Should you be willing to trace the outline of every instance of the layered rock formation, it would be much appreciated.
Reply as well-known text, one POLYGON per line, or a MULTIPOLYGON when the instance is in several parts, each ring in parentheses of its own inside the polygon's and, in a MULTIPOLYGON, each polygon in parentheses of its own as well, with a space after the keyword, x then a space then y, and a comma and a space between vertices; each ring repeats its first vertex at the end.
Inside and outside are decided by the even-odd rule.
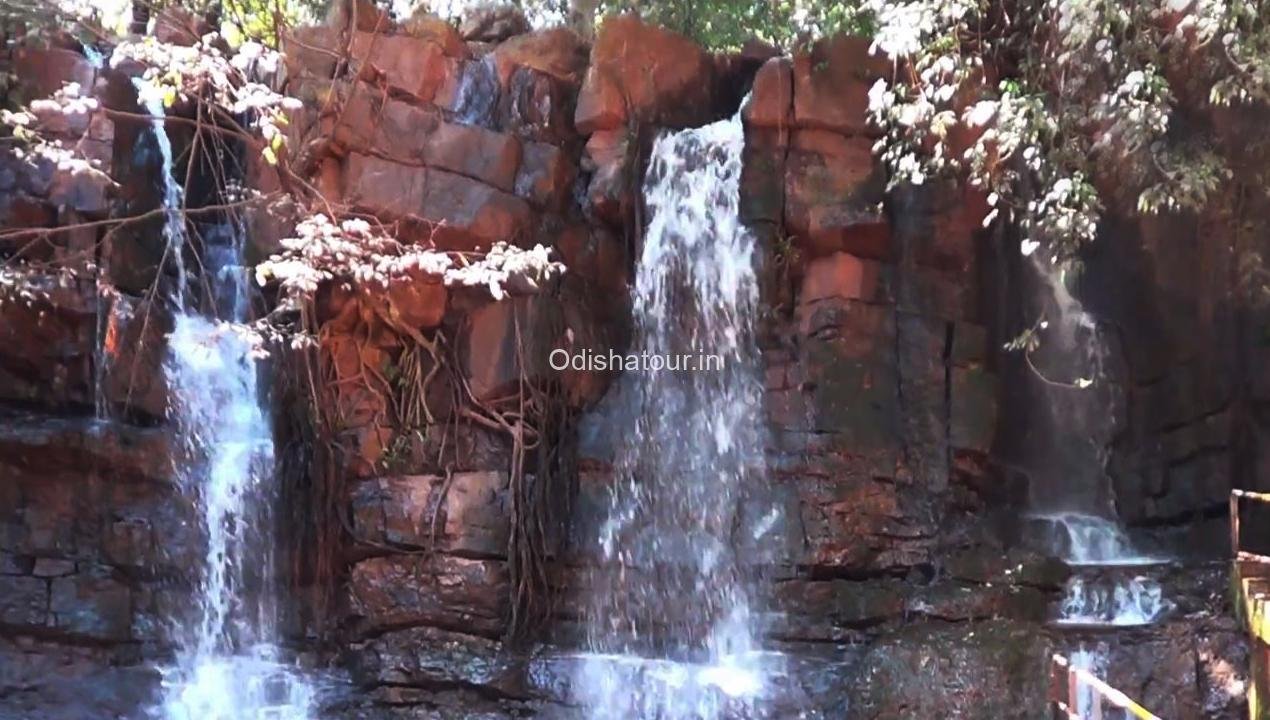
MULTIPOLYGON (((1027 549, 1019 517, 1028 507, 1026 406, 1031 380, 1019 357, 999 349, 1024 326, 1030 285, 1008 236, 980 228, 986 207, 973 191, 950 185, 887 189, 866 115, 868 86, 889 68, 858 38, 823 39, 789 57, 708 53, 686 39, 627 17, 606 21, 591 45, 564 29, 527 32, 514 18, 491 16, 463 31, 425 16, 401 23, 364 11, 342 24, 297 29, 287 37, 288 92, 306 103, 289 127, 290 165, 329 211, 372 217, 404 242, 475 257, 500 244, 550 247, 567 272, 544 287, 510 287, 500 300, 481 287, 452 287, 427 274, 371 294, 336 283, 319 291, 317 369, 341 450, 320 459, 332 497, 289 496, 289 503, 331 502, 338 512, 299 515, 322 519, 332 573, 297 578, 330 602, 298 607, 290 627, 297 647, 346 673, 328 711, 349 718, 568 716, 568 654, 578 647, 578 598, 612 470, 605 374, 549 369, 550 349, 623 349, 630 262, 644 219, 639 193, 649 139, 659 128, 695 126, 733 113, 748 92, 742 214, 766 247, 763 334, 771 486, 788 510, 780 566, 772 570, 770 642, 790 655, 789 701, 837 718, 1040 717, 1049 655, 1060 639, 1044 625, 1066 575, 1061 564, 1027 549), (545 540, 556 604, 532 643, 508 641, 516 447, 505 430, 470 419, 448 426, 419 418, 523 392, 525 378, 552 384, 576 419, 576 488, 551 500, 560 521, 545 540)), ((111 233, 93 225, 58 233, 39 246, 10 229, 65 226, 154 209, 160 200, 135 147, 147 121, 74 48, 19 52, 43 95, 71 79, 120 113, 80 122, 68 93, 38 121, 95 151, 99 169, 0 158, 0 255, 37 251, 57 260, 88 251, 100 264, 0 308, 0 709, 31 717, 136 716, 155 678, 146 670, 167 648, 165 603, 178 602, 200 540, 183 529, 188 506, 171 481, 161 364, 165 312, 140 295, 160 272, 154 230, 111 233)), ((1264 454, 1258 311, 1221 292, 1232 258, 1220 227, 1114 221, 1090 256, 1080 290, 1090 309, 1119 329, 1113 378, 1125 398, 1108 464, 1121 517, 1174 551, 1184 544, 1202 561, 1223 556, 1221 532, 1192 542, 1220 514, 1229 487, 1255 477, 1264 454)), ((1181 611, 1161 628, 1120 636, 1111 682, 1166 717, 1238 717, 1245 650, 1226 612, 1221 571, 1193 565, 1168 582, 1181 611)), ((265 258, 294 228, 294 202, 285 198, 250 215, 255 255, 265 258)), ((250 163, 251 184, 268 193, 295 183, 268 164, 250 163)))

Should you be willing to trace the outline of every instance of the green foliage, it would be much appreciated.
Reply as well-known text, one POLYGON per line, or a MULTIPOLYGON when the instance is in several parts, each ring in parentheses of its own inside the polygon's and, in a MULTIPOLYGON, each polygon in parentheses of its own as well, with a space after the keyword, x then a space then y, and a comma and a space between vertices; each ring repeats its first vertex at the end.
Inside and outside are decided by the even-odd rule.
POLYGON ((245 40, 253 40, 272 47, 278 47, 277 28, 317 22, 324 15, 329 4, 328 0, 220 0, 222 26, 221 31, 231 45, 236 46, 245 40))
POLYGON ((859 2, 835 2, 831 0, 663 0, 656 2, 633 0, 617 0, 602 4, 601 10, 609 12, 638 11, 647 20, 682 33, 713 49, 739 49, 747 40, 758 39, 786 49, 792 48, 800 41, 841 31, 867 33, 871 27, 870 16, 862 10, 859 2))
POLYGON ((1199 101, 1217 105, 1270 101, 1270 32, 1260 2, 1245 0, 1201 0, 1185 6, 1163 0, 1127 3, 1116 0, 1023 0, 1005 5, 984 0, 872 0, 870 6, 878 19, 877 46, 910 67, 892 82, 880 81, 871 94, 871 115, 886 133, 878 148, 895 181, 919 183, 940 175, 962 175, 989 193, 990 221, 1010 221, 1021 231, 1025 254, 1043 246, 1054 260, 1069 263, 1083 244, 1094 240, 1105 206, 1114 205, 1147 214, 1201 211, 1220 195, 1239 159, 1222 156, 1208 131, 1196 127, 1194 91, 1179 101, 1178 93, 1195 86, 1209 89, 1199 101), (1188 88, 1170 85, 1181 74, 1188 88))

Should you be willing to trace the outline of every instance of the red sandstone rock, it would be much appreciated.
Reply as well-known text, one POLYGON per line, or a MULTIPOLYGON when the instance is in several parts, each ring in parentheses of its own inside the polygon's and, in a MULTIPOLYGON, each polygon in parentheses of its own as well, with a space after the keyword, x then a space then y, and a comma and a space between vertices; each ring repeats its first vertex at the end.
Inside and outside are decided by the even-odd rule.
POLYGON ((536 295, 510 298, 481 306, 468 315, 464 334, 463 367, 472 391, 478 400, 498 396, 513 390, 522 375, 527 379, 545 376, 551 372, 547 359, 562 330, 559 302, 547 296, 536 295))
POLYGON ((380 77, 389 86, 410 94, 424 101, 431 101, 447 78, 455 72, 457 61, 453 56, 447 55, 446 48, 434 41, 406 36, 391 36, 356 31, 349 49, 353 65, 364 80, 373 80, 380 77))
POLYGON ((613 225, 620 225, 634 206, 635 183, 632 182, 631 157, 633 148, 629 134, 623 129, 599 131, 592 134, 586 145, 586 162, 594 169, 587 191, 587 203, 592 212, 601 219, 613 225))
MULTIPOLYGON (((592 49, 591 62, 593 68, 616 84, 632 115, 642 121, 672 126, 684 126, 700 124, 709 118, 713 110, 714 66, 711 56, 691 39, 668 30, 647 24, 631 14, 608 18, 601 27, 592 49)), ((588 94, 588 87, 584 85, 579 101, 588 94)))
POLYGON ((297 27, 285 30, 282 34, 282 48, 285 55, 285 62, 289 77, 295 78, 307 73, 320 78, 332 78, 339 60, 343 44, 341 35, 337 29, 327 25, 297 27))
POLYGON ((378 6, 374 0, 337 0, 338 4, 331 25, 345 31, 348 27, 353 26, 359 31, 371 33, 375 32, 382 33, 392 32, 395 26, 388 12, 378 6))
POLYGON ((832 297, 853 300, 871 301, 875 299, 878 291, 879 273, 877 263, 859 258, 847 253, 840 252, 817 259, 810 262, 803 278, 799 298, 801 304, 832 297))
POLYGON ((104 303, 104 333, 99 361, 103 364, 99 378, 102 384, 101 392, 104 400, 117 411, 122 409, 156 418, 164 418, 168 409, 168 389, 163 363, 166 352, 166 336, 173 327, 172 315, 157 304, 148 304, 119 292, 99 300, 104 303))
POLYGON ((528 229, 532 221, 532 211, 522 199, 463 176, 431 168, 409 166, 352 152, 349 157, 345 175, 346 197, 351 203, 387 217, 416 217, 435 225, 433 240, 439 248, 464 250, 487 249, 496 241, 514 241, 528 229))
POLYGON ((884 180, 880 167, 875 163, 870 140, 861 137, 849 138, 824 130, 800 130, 793 133, 785 170, 785 224, 797 244, 813 257, 839 251, 870 258, 885 259, 890 256, 890 235, 888 222, 881 206, 884 189, 884 180))
POLYGON ((18 47, 13 51, 12 66, 14 75, 33 89, 36 97, 46 97, 61 89, 65 83, 76 82, 86 92, 94 86, 95 72, 91 64, 83 55, 69 50, 58 48, 44 48, 18 47))
POLYGON ((436 554, 424 556, 393 556, 372 558, 353 565, 348 586, 349 608, 365 630, 420 625, 469 628, 473 633, 495 635, 503 630, 508 578, 505 564, 500 561, 471 559, 436 554))
POLYGON ((686 126, 699 124, 710 118, 713 111, 714 65, 711 56, 689 38, 645 23, 630 14, 608 18, 600 28, 591 52, 591 67, 579 97, 579 107, 575 122, 584 134, 591 129, 616 127, 623 115, 616 114, 616 100, 624 100, 626 109, 640 121, 672 126, 686 126))
POLYGON ((788 128, 791 124, 793 108, 793 82, 792 63, 788 58, 775 57, 765 62, 754 78, 749 103, 744 107, 743 118, 748 126, 763 127, 788 128))
POLYGON ((587 71, 584 83, 578 97, 574 120, 574 124, 578 132, 584 135, 603 130, 613 130, 623 126, 627 119, 627 104, 617 83, 603 71, 593 66, 587 71))
POLYGON ((500 96, 497 114, 497 126, 524 139, 549 143, 559 146, 573 145, 577 135, 573 121, 577 86, 528 67, 516 67, 500 96))
POLYGON ((453 24, 434 14, 423 12, 417 12, 401 24, 402 33, 414 38, 429 41, 439 46, 447 56, 461 59, 468 57, 470 53, 459 31, 453 24))
POLYGON ((352 499, 354 536, 377 544, 390 543, 403 546, 433 547, 433 539, 437 541, 436 547, 447 551, 495 556, 505 555, 510 524, 510 510, 507 493, 509 476, 504 472, 455 472, 447 482, 445 476, 419 475, 378 478, 359 483, 355 486, 352 499))
POLYGON ((530 31, 531 27, 522 10, 515 5, 505 4, 501 5, 477 7, 466 14, 458 30, 464 40, 497 43, 530 31))
POLYGON ((817 41, 807 51, 796 53, 793 62, 794 93, 793 102, 794 122, 800 127, 825 129, 849 135, 870 132, 867 116, 869 88, 887 72, 888 62, 869 53, 870 39, 839 35, 817 41))
POLYGON ((746 133, 746 140, 742 156, 742 173, 739 190, 741 219, 751 224, 762 222, 778 226, 784 221, 785 191, 785 167, 788 148, 789 132, 785 129, 750 127, 746 133))
POLYGON ((577 169, 563 150, 547 143, 525 142, 522 146, 521 167, 516 176, 515 191, 517 195, 527 200, 536 206, 558 212, 563 212, 566 201, 570 198, 577 169))
POLYGON ((163 7, 155 19, 154 38, 160 42, 177 45, 190 46, 197 44, 204 35, 215 30, 206 22, 188 10, 177 6, 163 7))
POLYGON ((496 67, 501 86, 507 87, 512 73, 517 67, 527 67, 573 85, 581 83, 588 59, 587 47, 573 30, 566 28, 552 28, 516 36, 498 45, 491 54, 496 67))
POLYGON ((447 291, 437 278, 419 277, 395 277, 386 291, 387 312, 390 317, 411 328, 424 329, 438 326, 444 316, 446 307, 447 291))
POLYGON ((421 160, 424 141, 441 124, 441 114, 434 109, 421 107, 393 99, 386 99, 373 87, 363 83, 355 83, 348 90, 336 125, 333 130, 333 139, 342 147, 355 150, 368 150, 395 155, 394 160, 421 160))
POLYGON ((441 123, 433 134, 428 136, 422 147, 421 159, 426 165, 461 174, 486 183, 506 192, 514 191, 518 168, 521 161, 521 145, 514 137, 475 126, 446 123, 441 123))

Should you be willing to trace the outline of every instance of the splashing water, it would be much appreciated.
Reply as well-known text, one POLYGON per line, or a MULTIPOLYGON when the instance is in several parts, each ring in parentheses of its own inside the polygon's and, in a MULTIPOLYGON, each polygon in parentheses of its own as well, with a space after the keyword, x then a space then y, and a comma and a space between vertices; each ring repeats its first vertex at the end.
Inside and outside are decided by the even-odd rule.
POLYGON ((1153 622, 1171 606, 1163 597, 1163 589, 1159 582, 1147 576, 1137 574, 1124 578, 1090 578, 1075 576, 1068 580, 1059 618, 1059 624, 1130 626, 1146 625, 1153 622))
POLYGON ((755 716, 769 676, 779 670, 780 656, 759 651, 752 578, 782 524, 756 495, 763 468, 762 395, 754 327, 758 298, 755 239, 739 222, 738 203, 743 133, 739 116, 703 127, 663 135, 654 144, 643 192, 651 215, 637 272, 634 302, 636 333, 633 351, 655 356, 718 354, 723 367, 705 371, 642 371, 625 375, 622 386, 627 438, 617 455, 617 481, 599 542, 602 559, 594 575, 588 627, 591 654, 584 657, 574 683, 576 698, 597 718, 714 718, 755 716))
MULTIPOLYGON (((1064 266, 1033 252, 1030 259, 1043 285, 1047 322, 1040 352, 1046 356, 1040 363, 1058 372, 1061 382, 1042 383, 1039 397, 1048 416, 1042 420, 1048 444, 1034 449, 1040 459, 1032 488, 1033 503, 1041 507, 1077 508, 1081 511, 1052 512, 1033 515, 1032 520, 1041 522, 1049 550, 1064 558, 1077 572, 1068 580, 1056 620, 1061 624, 1127 626, 1150 624, 1170 608, 1158 580, 1133 572, 1109 572, 1101 569, 1153 565, 1166 561, 1139 553, 1120 524, 1106 515, 1114 515, 1114 501, 1106 470, 1107 448, 1115 431, 1115 409, 1118 397, 1114 384, 1106 382, 1107 350, 1099 324, 1070 291, 1064 266)), ((1045 375, 1035 364, 1032 371, 1045 375)))
POLYGON ((211 319, 186 306, 188 285, 182 256, 186 239, 185 219, 181 213, 182 191, 172 176, 172 148, 164 127, 164 105, 151 84, 135 79, 141 101, 148 111, 163 170, 166 251, 178 269, 174 300, 178 306, 164 367, 171 398, 169 414, 179 436, 178 478, 185 495, 196 499, 206 537, 206 549, 191 610, 196 614, 176 632, 177 658, 172 666, 160 668, 163 696, 152 714, 166 720, 308 720, 315 689, 282 660, 278 644, 276 594, 274 585, 272 511, 277 502, 272 431, 261 405, 253 335, 242 324, 248 309, 241 265, 242 235, 240 226, 228 225, 203 232, 211 319))
MULTIPOLYGON (((243 326, 187 313, 176 316, 165 367, 173 396, 172 414, 184 442, 180 478, 184 491, 198 498, 207 542, 196 606, 199 617, 192 633, 180 639, 181 647, 176 666, 164 669, 162 717, 173 720, 305 720, 314 699, 312 688, 292 669, 280 662, 272 554, 272 508, 277 504, 271 427, 261 408, 252 334, 243 326)), ((243 308, 235 299, 241 289, 223 281, 230 273, 212 272, 209 279, 219 307, 243 308)))
POLYGON ((1063 556, 1078 571, 1067 581, 1057 620, 1060 624, 1083 625, 1133 626, 1150 624, 1173 607, 1164 597, 1162 585, 1154 578, 1136 571, 1140 568, 1166 563, 1165 559, 1137 553, 1125 532, 1118 524, 1105 518, 1075 513, 1056 513, 1033 516, 1033 520, 1044 523, 1051 548, 1063 556))

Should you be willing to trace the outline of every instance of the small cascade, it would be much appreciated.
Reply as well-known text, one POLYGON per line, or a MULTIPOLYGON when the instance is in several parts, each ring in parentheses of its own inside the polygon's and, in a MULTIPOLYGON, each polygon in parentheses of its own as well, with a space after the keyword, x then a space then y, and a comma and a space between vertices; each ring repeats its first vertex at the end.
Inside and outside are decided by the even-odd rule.
POLYGON ((173 150, 165 127, 166 113, 162 94, 155 85, 141 78, 133 78, 133 83, 138 95, 138 100, 151 119, 152 137, 159 155, 163 188, 162 206, 166 212, 163 233, 165 244, 165 254, 159 266, 163 267, 170 260, 176 269, 176 286, 172 293, 172 298, 178 306, 184 306, 187 290, 187 278, 184 259, 186 240, 185 220, 182 214, 184 191, 172 176, 173 160, 173 150))
POLYGON ((1046 546, 1065 559, 1069 565, 1112 566, 1118 565, 1135 566, 1160 564, 1168 561, 1163 558, 1140 554, 1134 551, 1130 540, 1122 528, 1115 522, 1104 517, 1072 512, 1031 515, 1029 519, 1046 546))
POLYGON ((575 698, 595 718, 657 718, 661 720, 766 717, 762 703, 771 680, 780 670, 781 656, 760 651, 753 573, 764 563, 763 550, 775 546, 779 518, 757 498, 764 467, 762 390, 754 324, 759 300, 755 238, 740 224, 738 208, 743 132, 739 116, 707 126, 661 135, 653 147, 643 192, 651 214, 638 267, 634 297, 635 340, 631 351, 672 369, 629 371, 622 379, 623 429, 608 517, 598 539, 600 566, 595 572, 588 621, 588 649, 573 680, 575 698))
POLYGON ((1061 625, 1098 626, 1138 626, 1153 623, 1173 607, 1164 597, 1163 586, 1149 571, 1168 565, 1168 560, 1138 553, 1121 527, 1108 519, 1076 513, 1057 513, 1033 516, 1030 521, 1049 551, 1063 558, 1074 572, 1066 584, 1064 595, 1054 620, 1061 625))
POLYGON ((164 127, 163 103, 151 84, 137 78, 139 99, 152 117, 153 140, 163 164, 165 265, 169 257, 177 272, 172 298, 177 308, 164 367, 170 395, 169 417, 178 433, 176 465, 183 492, 197 503, 206 546, 188 618, 175 619, 176 663, 160 669, 163 694, 152 714, 164 720, 308 720, 315 698, 314 687, 282 658, 279 642, 272 513, 277 503, 272 429, 262 404, 256 359, 257 339, 243 323, 248 317, 247 287, 242 266, 243 229, 233 223, 203 230, 205 302, 191 296, 183 256, 187 230, 181 208, 183 192, 172 176, 172 148, 164 127))

